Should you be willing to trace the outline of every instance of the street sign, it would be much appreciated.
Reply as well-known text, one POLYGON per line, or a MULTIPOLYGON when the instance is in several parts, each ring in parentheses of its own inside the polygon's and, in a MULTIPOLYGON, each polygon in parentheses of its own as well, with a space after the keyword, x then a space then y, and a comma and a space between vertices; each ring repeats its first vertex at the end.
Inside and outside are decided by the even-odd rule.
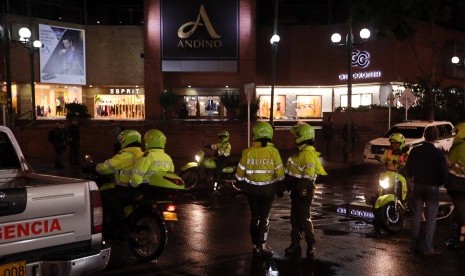
POLYGON ((8 103, 7 99, 7 95, 6 91, 0 91, 0 104, 6 104, 8 103))
POLYGON ((255 86, 255 84, 253 83, 248 83, 244 85, 244 88, 247 99, 248 104, 250 104, 252 99, 253 94, 255 86))
POLYGON ((416 98, 414 94, 412 93, 410 89, 405 89, 401 96, 400 95, 399 100, 400 104, 404 106, 407 111, 413 104, 416 100, 416 98))
POLYGON ((395 97, 394 93, 391 92, 391 94, 390 92, 387 98, 387 100, 390 106, 393 106, 395 102, 396 97, 395 97))

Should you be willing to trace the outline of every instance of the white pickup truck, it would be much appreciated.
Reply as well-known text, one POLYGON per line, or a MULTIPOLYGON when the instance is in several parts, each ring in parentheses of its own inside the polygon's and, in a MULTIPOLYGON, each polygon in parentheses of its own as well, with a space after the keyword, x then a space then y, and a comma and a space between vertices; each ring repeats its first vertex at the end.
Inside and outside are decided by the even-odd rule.
POLYGON ((11 130, 0 125, 0 275, 26 275, 30 276, 49 275, 87 275, 93 272, 105 269, 110 257, 110 248, 104 242, 102 236, 102 222, 103 210, 100 195, 96 184, 91 181, 40 174, 35 173, 26 161, 11 130))

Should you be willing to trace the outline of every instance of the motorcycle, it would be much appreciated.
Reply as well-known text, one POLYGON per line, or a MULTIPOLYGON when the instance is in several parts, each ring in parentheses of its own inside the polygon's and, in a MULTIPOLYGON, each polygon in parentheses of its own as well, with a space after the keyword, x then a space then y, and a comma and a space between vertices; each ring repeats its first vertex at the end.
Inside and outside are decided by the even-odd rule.
MULTIPOLYGON (((180 177, 172 173, 153 174, 149 180, 149 184, 141 184, 136 190, 132 199, 131 204, 125 206, 124 211, 126 222, 129 227, 128 242, 130 248, 137 259, 141 262, 150 262, 160 257, 167 243, 168 235, 168 222, 170 227, 177 220, 176 205, 172 202, 176 200, 177 192, 184 190, 184 183, 180 177)), ((85 178, 96 182, 100 190, 110 189, 114 187, 114 180, 109 176, 102 176, 96 172, 96 165, 88 155, 84 158, 87 164, 83 166, 81 171, 85 174, 85 178)), ((104 216, 103 228, 113 229, 111 219, 104 216)), ((112 236, 108 237, 103 236, 111 241, 112 236)))
POLYGON ((201 148, 195 156, 195 161, 188 163, 181 167, 180 177, 182 178, 185 184, 186 190, 203 189, 212 190, 214 194, 220 194, 224 191, 241 191, 236 185, 235 173, 236 169, 236 165, 228 164, 222 168, 218 181, 215 180, 217 165, 215 159, 213 150, 206 148, 201 148))
POLYGON ((400 232, 403 228, 403 223, 405 216, 405 212, 407 205, 407 196, 408 188, 406 178, 396 171, 386 171, 380 174, 379 179, 378 194, 373 206, 374 212, 374 222, 375 226, 380 226, 390 233, 400 232))
MULTIPOLYGON (((378 193, 377 197, 372 198, 373 206, 373 212, 374 218, 373 223, 376 227, 380 226, 388 232, 391 233, 396 233, 402 230, 405 215, 409 208, 408 199, 408 195, 409 191, 405 177, 397 171, 387 171, 380 174, 379 179, 378 193)), ((454 205, 447 198, 443 198, 439 203, 436 220, 442 220, 450 218, 454 210, 454 205)), ((422 221, 426 221, 424 210, 422 216, 422 221)), ((441 192, 444 188, 440 188, 440 197, 446 192, 441 192)))

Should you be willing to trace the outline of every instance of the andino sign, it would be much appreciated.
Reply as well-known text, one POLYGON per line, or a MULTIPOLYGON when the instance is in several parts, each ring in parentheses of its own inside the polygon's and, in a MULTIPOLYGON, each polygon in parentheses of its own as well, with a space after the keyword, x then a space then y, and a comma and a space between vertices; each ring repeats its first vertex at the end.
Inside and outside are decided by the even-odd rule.
POLYGON ((238 4, 237 0, 168 0, 161 0, 162 50, 162 59, 180 60, 193 59, 238 59, 238 41, 239 37, 238 18, 238 4))

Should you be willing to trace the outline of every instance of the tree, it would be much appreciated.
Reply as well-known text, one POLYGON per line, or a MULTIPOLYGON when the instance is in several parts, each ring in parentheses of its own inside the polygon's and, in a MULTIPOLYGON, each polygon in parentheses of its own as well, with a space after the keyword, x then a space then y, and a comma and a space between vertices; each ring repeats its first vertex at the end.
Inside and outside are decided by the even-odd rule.
POLYGON ((421 74, 418 78, 422 80, 426 96, 425 103, 428 113, 427 119, 434 120, 435 116, 435 106, 434 89, 440 81, 436 73, 437 66, 439 61, 436 30, 438 25, 456 27, 463 23, 463 16, 465 9, 465 0, 452 0, 448 1, 426 0, 403 0, 399 1, 385 0, 358 0, 353 2, 351 10, 354 22, 371 21, 381 37, 393 36, 399 40, 404 40, 408 42, 415 56, 421 74), (432 66, 426 67, 415 46, 412 39, 415 34, 415 26, 420 22, 425 22, 429 24, 429 30, 430 34, 429 39, 432 51, 432 66))
MULTIPOLYGON (((455 124, 459 122, 465 121, 465 90, 451 86, 452 87, 441 88, 437 83, 433 85, 434 107, 435 120, 448 120, 455 124)), ((405 83, 404 87, 411 89, 412 93, 417 97, 416 105, 409 109, 409 117, 417 119, 427 120, 429 112, 427 99, 425 87, 426 81, 420 79, 414 83, 405 83)))
POLYGON ((64 105, 67 110, 66 119, 71 119, 75 118, 80 119, 88 119, 92 116, 88 113, 88 109, 86 105, 78 103, 68 103, 64 105))

